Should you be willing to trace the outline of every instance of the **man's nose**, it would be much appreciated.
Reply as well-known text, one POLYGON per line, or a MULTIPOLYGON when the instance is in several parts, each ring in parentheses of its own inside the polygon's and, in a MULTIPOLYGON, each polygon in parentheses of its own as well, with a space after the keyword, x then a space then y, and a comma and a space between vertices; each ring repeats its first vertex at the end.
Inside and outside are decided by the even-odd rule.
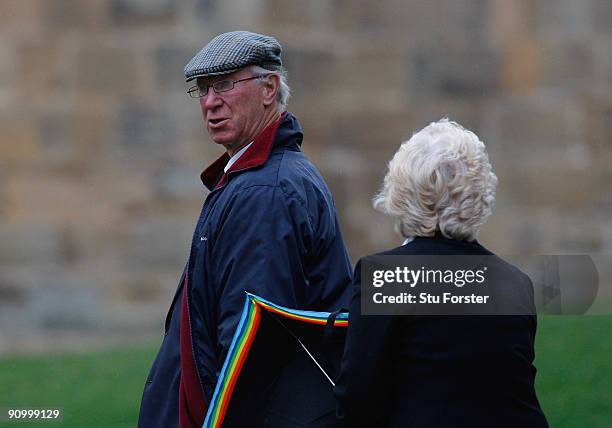
POLYGON ((200 103, 203 111, 214 108, 222 104, 222 101, 218 94, 213 90, 214 89, 210 87, 206 95, 200 98, 200 103))

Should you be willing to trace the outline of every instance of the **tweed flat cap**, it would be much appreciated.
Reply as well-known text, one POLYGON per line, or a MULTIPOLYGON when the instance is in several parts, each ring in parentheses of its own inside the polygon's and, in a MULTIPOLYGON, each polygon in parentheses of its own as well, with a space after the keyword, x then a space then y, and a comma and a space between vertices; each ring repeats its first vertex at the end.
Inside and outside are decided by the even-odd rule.
POLYGON ((199 77, 216 76, 232 73, 246 66, 257 65, 270 70, 279 70, 282 65, 281 56, 282 48, 278 41, 273 37, 245 31, 235 31, 218 35, 213 39, 189 61, 184 70, 185 76, 187 82, 199 77))

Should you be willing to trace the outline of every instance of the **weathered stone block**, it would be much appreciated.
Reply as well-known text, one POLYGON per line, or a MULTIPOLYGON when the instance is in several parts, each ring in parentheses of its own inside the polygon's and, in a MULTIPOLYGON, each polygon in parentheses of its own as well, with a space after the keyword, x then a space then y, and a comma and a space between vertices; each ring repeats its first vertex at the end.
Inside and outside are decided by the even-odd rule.
POLYGON ((0 276, 0 307, 23 307, 28 299, 28 293, 20 283, 13 278, 11 278, 3 272, 0 276))
POLYGON ((377 156, 370 159, 375 168, 380 155, 386 156, 384 152, 393 152, 395 147, 399 147, 400 142, 408 138, 413 130, 411 123, 412 116, 405 112, 399 112, 392 114, 385 112, 366 112, 358 114, 338 114, 333 117, 334 126, 329 135, 324 141, 350 146, 356 151, 367 150, 368 156, 377 156))
POLYGON ((60 87, 62 76, 61 62, 65 59, 62 46, 54 39, 28 41, 19 44, 17 52, 18 56, 18 62, 17 71, 13 78, 20 94, 28 100, 43 101, 47 99, 55 93, 60 87))
POLYGON ((61 29, 61 31, 82 27, 87 23, 86 14, 84 10, 85 2, 82 0, 46 0, 43 2, 45 15, 49 28, 54 29, 61 29))
POLYGON ((18 226, 12 224, 2 223, 0 229, 0 265, 34 265, 48 263, 58 263, 61 259, 60 236, 57 230, 49 226, 38 225, 18 226))
POLYGON ((592 79, 594 76, 594 63, 593 54, 590 47, 582 43, 571 42, 564 44, 552 44, 545 47, 543 54, 544 66, 547 72, 543 77, 543 85, 550 86, 556 88, 562 88, 566 91, 570 89, 583 91, 587 91, 591 87, 592 79))
POLYGON ((164 21, 175 17, 178 2, 171 0, 113 0, 109 2, 112 19, 118 24, 139 24, 164 21))
POLYGON ((76 61, 77 71, 77 89, 84 91, 99 91, 104 93, 128 96, 134 96, 137 92, 136 84, 138 77, 136 55, 139 55, 134 50, 124 47, 111 47, 94 43, 83 43, 79 48, 76 61))
POLYGON ((195 5, 195 10, 198 15, 203 18, 208 19, 213 17, 218 10, 218 6, 219 0, 196 0, 195 5))
POLYGON ((289 71, 289 82, 294 92, 295 97, 310 95, 321 98, 325 96, 326 91, 331 83, 331 77, 329 73, 330 64, 334 61, 334 57, 331 52, 324 50, 306 50, 288 47, 283 52, 283 62, 285 66, 289 71))
MULTIPOLYGON (((187 63, 195 54, 197 50, 182 46, 175 46, 166 45, 156 48, 154 54, 155 60, 157 88, 160 90, 179 91, 187 88, 183 72, 184 68, 187 63)), ((189 101, 185 98, 185 102, 189 101)))
POLYGON ((14 168, 25 165, 30 165, 38 161, 41 155, 41 143, 39 135, 36 131, 36 123, 30 119, 23 117, 8 115, 6 116, 0 116, 0 129, 2 129, 2 135, 0 138, 0 164, 4 168, 14 168))
POLYGON ((113 143, 110 143, 114 137, 113 121, 116 104, 108 94, 104 94, 94 90, 80 92, 74 103, 74 107, 69 114, 70 120, 67 121, 67 140, 71 143, 77 165, 72 165, 73 168, 80 166, 86 170, 100 164, 103 159, 107 158, 107 154, 112 151, 113 143))
POLYGON ((30 36, 38 35, 47 28, 44 23, 44 3, 39 0, 13 0, 0 2, 0 27, 4 33, 9 33, 21 36, 25 35, 30 36))
POLYGON ((501 99, 483 109, 483 131, 487 141, 491 143, 495 154, 502 162, 511 161, 508 165, 522 165, 526 169, 538 170, 541 165, 559 164, 569 166, 567 162, 567 145, 583 142, 586 129, 582 111, 572 98, 556 92, 543 91, 528 97, 516 97, 501 99))
POLYGON ((193 224, 182 224, 170 219, 156 218, 133 221, 127 236, 127 244, 124 248, 122 259, 126 266, 163 266, 174 267, 179 266, 184 262, 189 250, 193 224))
POLYGON ((504 92, 508 93, 528 93, 534 90, 541 84, 544 77, 544 55, 543 48, 535 38, 521 37, 516 37, 506 43, 501 51, 502 55, 500 75, 500 83, 504 92))
POLYGON ((612 34, 612 28, 611 24, 612 20, 612 3, 607 0, 592 0, 593 7, 592 13, 592 17, 595 30, 600 31, 607 34, 612 34))
POLYGON ((585 116, 586 116, 585 139, 593 153, 595 159, 598 165, 605 171, 609 173, 611 171, 609 167, 612 163, 612 100, 593 101, 587 105, 585 116))
POLYGON ((191 169, 174 167, 168 167, 160 170, 155 173, 152 178, 153 184, 158 198, 168 203, 173 203, 171 201, 195 199, 202 196, 204 189, 203 185, 198 176, 191 169))
POLYGON ((552 40, 563 42, 565 41, 578 40, 586 42, 591 34, 592 23, 591 16, 591 8, 593 3, 590 1, 578 2, 571 0, 544 0, 538 2, 538 17, 539 29, 542 34, 552 40))
POLYGON ((44 331, 59 331, 100 332, 104 317, 103 310, 99 305, 99 291, 88 287, 83 287, 73 275, 60 275, 46 281, 46 287, 37 290, 37 297, 30 300, 27 311, 28 317, 36 326, 44 331))
POLYGON ((138 104, 126 103, 120 107, 115 118, 118 144, 116 148, 120 150, 125 156, 168 161, 173 155, 173 143, 176 137, 176 130, 172 121, 158 110, 150 107, 138 104))
POLYGON ((496 51, 473 49, 462 51, 434 51, 427 49, 416 53, 412 59, 414 72, 412 78, 412 93, 421 97, 443 96, 460 98, 467 97, 471 98, 488 97, 495 95, 499 87, 499 57, 496 51))

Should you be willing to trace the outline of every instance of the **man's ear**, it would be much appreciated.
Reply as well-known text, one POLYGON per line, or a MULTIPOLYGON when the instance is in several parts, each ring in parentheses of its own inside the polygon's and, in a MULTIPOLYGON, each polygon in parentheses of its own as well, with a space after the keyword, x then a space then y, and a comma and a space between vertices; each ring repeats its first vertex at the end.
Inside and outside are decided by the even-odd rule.
POLYGON ((270 74, 265 78, 263 85, 264 97, 263 102, 265 106, 271 105, 276 102, 276 97, 280 87, 280 77, 276 74, 270 74))

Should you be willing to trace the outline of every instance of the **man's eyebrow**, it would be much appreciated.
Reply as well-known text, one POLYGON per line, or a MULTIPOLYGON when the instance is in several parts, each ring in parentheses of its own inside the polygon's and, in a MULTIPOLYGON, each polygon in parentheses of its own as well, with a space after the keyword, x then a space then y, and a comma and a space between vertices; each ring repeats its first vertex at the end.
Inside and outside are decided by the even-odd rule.
POLYGON ((214 83, 226 80, 232 80, 225 76, 217 76, 220 78, 216 79, 209 79, 205 80, 200 78, 196 79, 196 85, 201 86, 212 86, 214 83))

